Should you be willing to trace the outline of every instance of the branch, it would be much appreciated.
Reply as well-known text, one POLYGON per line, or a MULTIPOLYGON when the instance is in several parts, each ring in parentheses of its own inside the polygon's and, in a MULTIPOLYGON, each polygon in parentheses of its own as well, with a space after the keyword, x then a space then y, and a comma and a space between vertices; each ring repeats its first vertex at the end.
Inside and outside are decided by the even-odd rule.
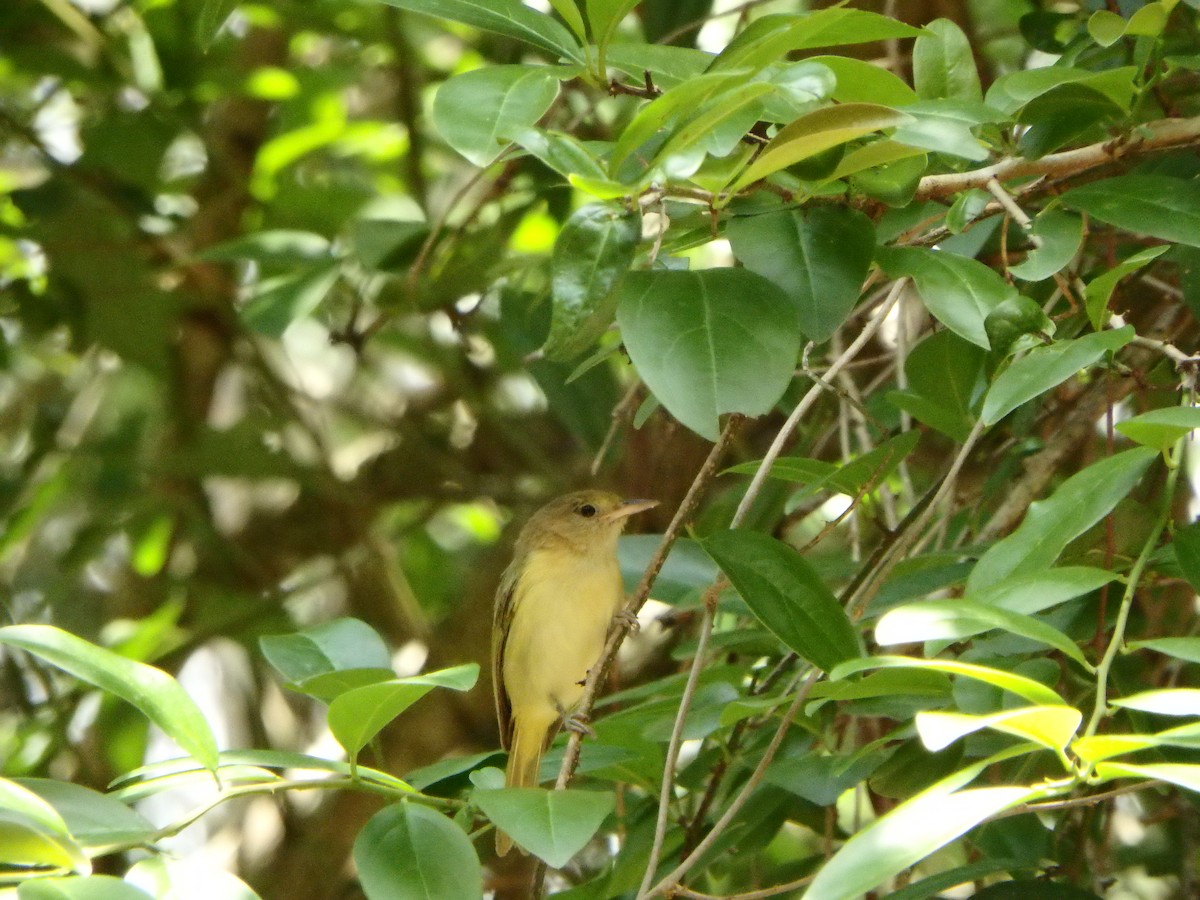
POLYGON ((987 189, 989 181, 1042 176, 1060 177, 1074 175, 1112 163, 1126 155, 1187 146, 1200 143, 1200 117, 1182 119, 1165 119, 1138 126, 1133 134, 1030 160, 1022 157, 1008 158, 989 166, 967 172, 925 176, 920 180, 915 196, 918 200, 939 199, 973 188, 987 189))

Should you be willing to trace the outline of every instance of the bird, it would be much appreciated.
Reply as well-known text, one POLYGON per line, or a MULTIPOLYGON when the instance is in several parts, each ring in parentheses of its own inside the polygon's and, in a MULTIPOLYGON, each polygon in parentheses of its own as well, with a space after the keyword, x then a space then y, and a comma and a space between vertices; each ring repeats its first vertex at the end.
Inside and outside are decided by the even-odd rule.
MULTIPOLYGON (((492 675, 502 746, 509 753, 505 781, 507 787, 536 787, 543 752, 562 721, 567 729, 588 732, 587 724, 570 714, 582 695, 589 669, 600 659, 613 620, 622 614, 624 591, 616 554, 618 538, 630 516, 658 505, 655 500, 624 500, 616 494, 599 490, 581 490, 558 497, 537 510, 519 532, 512 561, 503 574, 495 599, 492 647, 492 675)), ((496 850, 502 857, 512 848, 512 837, 497 829, 496 850)))

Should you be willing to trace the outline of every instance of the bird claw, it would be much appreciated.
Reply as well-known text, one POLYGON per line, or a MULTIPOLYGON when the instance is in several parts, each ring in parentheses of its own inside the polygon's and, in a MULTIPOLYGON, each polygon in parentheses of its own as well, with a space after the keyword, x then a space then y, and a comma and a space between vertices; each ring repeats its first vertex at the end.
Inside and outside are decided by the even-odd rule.
POLYGON ((631 633, 637 633, 640 629, 641 625, 636 613, 628 609, 622 609, 614 615, 614 623, 622 624, 631 633))
POLYGON ((596 733, 588 723, 586 717, 580 714, 571 714, 563 717, 563 728, 568 731, 582 735, 591 738, 596 738, 596 733))

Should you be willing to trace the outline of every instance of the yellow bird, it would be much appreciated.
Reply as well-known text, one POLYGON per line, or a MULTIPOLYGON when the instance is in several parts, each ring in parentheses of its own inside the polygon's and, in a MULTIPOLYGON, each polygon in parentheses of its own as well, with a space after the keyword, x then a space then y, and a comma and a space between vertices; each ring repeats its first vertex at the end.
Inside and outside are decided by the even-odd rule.
MULTIPOLYGON (((503 575, 495 600, 492 654, 492 673, 502 744, 509 753, 505 785, 523 787, 536 786, 542 754, 560 719, 572 730, 586 730, 586 726, 569 715, 580 699, 588 672, 602 654, 609 628, 623 605, 624 592, 616 555, 617 540, 630 515, 657 506, 657 500, 626 500, 605 491, 585 490, 561 496, 537 510, 518 535, 513 560, 503 575)), ((496 851, 502 856, 512 847, 512 838, 497 830, 496 851)))

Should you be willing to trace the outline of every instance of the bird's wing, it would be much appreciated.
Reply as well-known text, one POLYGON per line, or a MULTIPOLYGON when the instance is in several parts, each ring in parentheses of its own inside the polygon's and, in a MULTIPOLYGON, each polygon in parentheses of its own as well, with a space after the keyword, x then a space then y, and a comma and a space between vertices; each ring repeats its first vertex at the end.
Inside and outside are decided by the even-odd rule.
POLYGON ((495 702, 502 747, 507 750, 511 747, 513 732, 513 719, 510 699, 503 678, 505 651, 514 613, 517 578, 519 570, 518 561, 514 560, 504 572, 495 597, 492 639, 492 674, 495 702))

